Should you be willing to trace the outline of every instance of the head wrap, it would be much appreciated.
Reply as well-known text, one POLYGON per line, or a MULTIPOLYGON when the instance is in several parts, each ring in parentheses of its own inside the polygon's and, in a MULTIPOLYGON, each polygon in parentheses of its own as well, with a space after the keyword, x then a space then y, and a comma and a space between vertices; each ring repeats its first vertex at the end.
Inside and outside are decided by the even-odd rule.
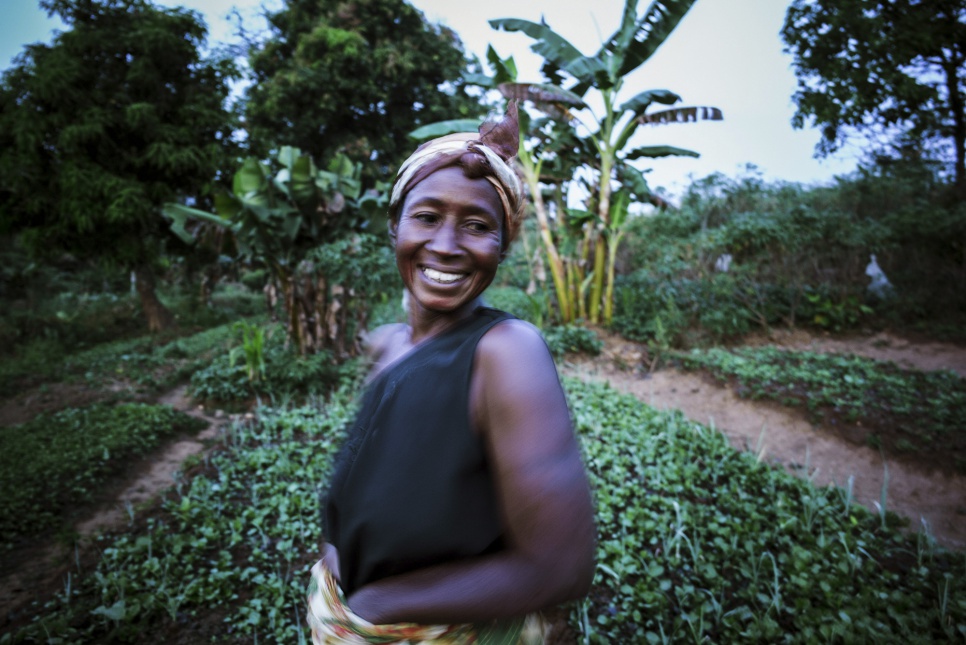
POLYGON ((484 123, 477 133, 459 133, 447 135, 422 144, 400 167, 390 196, 389 216, 395 220, 408 192, 424 179, 437 170, 452 166, 462 166, 467 177, 485 179, 495 188, 504 210, 504 248, 515 238, 522 220, 525 205, 522 185, 519 178, 509 162, 515 157, 518 149, 519 134, 516 103, 511 102, 503 119, 495 123, 484 123), (472 170, 467 167, 467 154, 478 158, 469 162, 478 168, 472 170))

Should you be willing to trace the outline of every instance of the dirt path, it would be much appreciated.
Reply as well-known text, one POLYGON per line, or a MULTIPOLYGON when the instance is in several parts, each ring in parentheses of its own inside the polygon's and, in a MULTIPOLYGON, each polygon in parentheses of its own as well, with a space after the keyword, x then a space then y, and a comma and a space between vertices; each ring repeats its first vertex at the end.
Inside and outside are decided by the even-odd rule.
MULTIPOLYGON (((720 386, 698 374, 668 368, 649 374, 639 371, 625 371, 616 366, 640 364, 641 347, 618 338, 605 336, 606 351, 597 359, 580 359, 564 365, 563 372, 582 378, 608 381, 617 389, 631 394, 659 409, 680 409, 689 419, 713 426, 724 434, 736 449, 763 451, 763 458, 798 476, 808 477, 818 486, 833 484, 844 488, 852 478, 854 500, 874 510, 879 503, 886 478, 886 508, 910 519, 910 529, 917 530, 924 520, 939 543, 949 548, 966 549, 966 477, 926 473, 915 467, 892 460, 884 460, 880 454, 865 446, 851 444, 839 438, 830 430, 814 426, 794 412, 771 403, 753 402, 741 399, 729 388, 720 386)), ((966 368, 966 350, 949 345, 938 352, 931 346, 920 353, 913 344, 892 348, 894 362, 899 357, 908 366, 926 370, 939 363, 946 369, 966 368)), ((882 346, 864 340, 858 348, 844 341, 810 341, 800 338, 795 348, 860 354, 864 348, 870 354, 884 350, 882 346)))
POLYGON ((93 538, 99 534, 124 529, 132 519, 132 514, 157 499, 159 495, 172 486, 185 461, 212 448, 219 435, 222 415, 211 418, 192 405, 186 394, 186 387, 182 386, 160 397, 157 403, 170 405, 178 410, 206 421, 210 424, 192 438, 180 440, 161 448, 143 461, 149 467, 133 474, 118 487, 119 491, 110 503, 105 504, 73 525, 77 536, 74 547, 68 547, 61 542, 50 540, 32 546, 27 553, 21 553, 15 562, 4 562, 0 576, 0 628, 8 620, 12 619, 32 601, 46 594, 39 594, 38 590, 55 590, 65 584, 68 571, 77 567, 96 546, 93 538))

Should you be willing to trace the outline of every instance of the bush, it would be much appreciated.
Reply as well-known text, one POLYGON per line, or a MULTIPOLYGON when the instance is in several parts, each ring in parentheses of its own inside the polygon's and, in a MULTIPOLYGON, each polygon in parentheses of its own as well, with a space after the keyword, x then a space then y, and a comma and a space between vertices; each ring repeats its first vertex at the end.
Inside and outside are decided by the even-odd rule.
POLYGON ((532 295, 528 294, 522 289, 510 286, 492 286, 484 293, 483 298, 486 305, 509 313, 538 327, 543 328, 549 316, 549 304, 547 296, 544 292, 539 291, 532 295))
POLYGON ((551 326, 543 331, 544 338, 552 354, 558 358, 568 353, 584 353, 597 356, 603 348, 603 343, 593 330, 575 325, 566 325, 564 326, 551 326))
POLYGON ((742 301, 754 294, 743 293, 743 286, 737 277, 730 274, 720 273, 697 279, 664 277, 643 270, 619 278, 615 290, 615 305, 614 329, 629 339, 645 342, 653 341, 671 346, 693 345, 724 341, 748 332, 759 316, 742 301))
POLYGON ((194 398, 222 404, 244 404, 256 397, 294 397, 303 398, 328 391, 344 380, 353 380, 359 368, 358 360, 349 361, 340 365, 335 362, 331 353, 325 352, 300 357, 293 347, 286 346, 283 330, 278 326, 273 326, 268 333, 262 356, 265 371, 250 375, 246 359, 227 353, 218 356, 207 366, 192 373, 189 390, 194 398))

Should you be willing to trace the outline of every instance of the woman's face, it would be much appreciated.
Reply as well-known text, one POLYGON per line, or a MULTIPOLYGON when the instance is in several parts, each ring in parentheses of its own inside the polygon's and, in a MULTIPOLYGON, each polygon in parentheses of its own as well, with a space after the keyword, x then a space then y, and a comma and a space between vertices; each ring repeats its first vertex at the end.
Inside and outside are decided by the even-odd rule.
POLYGON ((398 220, 394 225, 396 262, 402 278, 417 306, 438 313, 459 313, 462 308, 472 304, 490 284, 500 263, 503 219, 503 209, 496 189, 486 179, 468 179, 460 167, 447 167, 434 172, 419 183, 408 193, 399 212, 398 220))

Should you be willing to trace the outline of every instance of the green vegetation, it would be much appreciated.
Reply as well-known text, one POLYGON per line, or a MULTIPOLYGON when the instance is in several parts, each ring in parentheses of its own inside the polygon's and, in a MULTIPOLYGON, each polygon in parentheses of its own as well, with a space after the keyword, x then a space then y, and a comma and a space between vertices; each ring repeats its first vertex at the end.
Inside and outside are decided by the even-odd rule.
POLYGON ((691 184, 680 208, 631 219, 619 265, 624 267, 616 287, 614 328, 627 337, 643 341, 656 340, 660 332, 672 347, 702 346, 734 339, 751 330, 801 326, 831 332, 884 327, 922 331, 956 340, 966 340, 966 274, 962 270, 966 223, 961 206, 944 202, 942 185, 925 165, 911 163, 865 168, 831 186, 815 187, 765 182, 754 168, 734 179, 715 174, 691 184), (889 293, 871 294, 865 269, 873 252, 895 289, 889 293), (731 258, 726 272, 718 268, 725 257, 731 258))
POLYGON ((872 432, 866 439, 871 445, 882 448, 890 454, 913 454, 937 468, 951 468, 966 473, 966 435, 962 432, 966 411, 966 382, 953 372, 944 371, 926 372, 900 369, 896 364, 856 356, 787 351, 769 347, 752 348, 695 350, 679 356, 687 368, 706 370, 720 380, 734 382, 739 396, 755 399, 771 399, 786 405, 804 407, 813 421, 834 425, 859 424, 872 432))
POLYGON ((199 429, 206 423, 164 406, 129 403, 115 406, 97 405, 82 409, 66 409, 51 415, 42 415, 25 424, 0 428, 0 533, 3 537, 0 548, 5 550, 60 524, 64 513, 76 504, 92 500, 108 476, 117 472, 131 457, 144 455, 172 435, 199 429))
POLYGON ((962 1, 921 3, 910 0, 897 0, 886 5, 872 0, 794 0, 788 9, 781 35, 792 58, 799 84, 793 98, 798 108, 792 122, 797 127, 815 124, 823 136, 815 150, 824 156, 833 153, 857 133, 870 143, 889 135, 894 151, 907 158, 920 157, 925 149, 945 149, 945 154, 936 155, 951 172, 959 199, 966 199, 966 107, 962 99, 966 89, 966 51, 962 31, 964 23, 962 1))
POLYGON ((597 643, 731 642, 933 642, 966 636, 966 557, 931 549, 928 535, 908 536, 896 530, 897 517, 885 511, 878 516, 852 504, 849 490, 820 488, 757 461, 753 454, 733 451, 723 435, 687 420, 679 412, 663 413, 608 388, 567 381, 570 400, 597 494, 600 539, 598 573, 592 594, 575 612, 582 635, 597 643))
POLYGON ((199 641, 222 636, 280 642, 303 642, 305 590, 321 535, 319 494, 330 473, 332 459, 351 411, 345 392, 318 409, 307 407, 285 411, 260 408, 257 422, 236 423, 225 433, 225 449, 206 459, 201 472, 189 481, 179 481, 178 491, 165 502, 161 513, 148 518, 142 529, 103 541, 104 554, 95 571, 75 572, 73 580, 47 607, 38 607, 36 621, 16 635, 7 635, 0 643, 35 642, 53 636, 76 642, 140 642, 146 633, 178 623, 191 623, 199 641))
MULTIPOLYGON (((876 516, 852 503, 848 490, 818 488, 730 448, 722 435, 671 412, 661 412, 603 386, 566 380, 565 384, 595 490, 600 537, 598 571, 590 598, 573 606, 571 625, 589 643, 786 641, 790 642, 845 641, 927 642, 966 636, 966 557, 934 548, 928 535, 909 536, 898 530, 898 519, 888 511, 876 516)), ((104 541, 104 555, 94 571, 76 572, 60 596, 37 610, 34 621, 0 643, 16 643, 61 638, 76 642, 135 642, 145 633, 190 624, 199 641, 218 635, 241 640, 300 642, 305 638, 304 591, 321 536, 319 498, 352 408, 346 388, 314 406, 285 410, 260 408, 254 422, 236 423, 225 435, 225 450, 210 457, 191 480, 181 482, 158 514, 130 532, 104 541)))
POLYGON ((591 355, 599 355, 603 347, 603 343, 592 329, 574 325, 563 325, 559 326, 551 326, 544 330, 544 337, 551 352, 557 359, 568 353, 583 353, 591 355))
POLYGON ((278 325, 269 326, 260 360, 248 358, 243 362, 236 357, 245 346, 238 346, 230 352, 217 356, 207 365, 191 374, 189 390, 193 398, 214 404, 226 404, 232 407, 249 405, 256 398, 267 401, 299 400, 324 394, 341 382, 352 381, 359 367, 359 359, 337 363, 327 351, 300 357, 294 347, 286 346, 284 330, 278 325), (253 362, 261 365, 258 378, 254 378, 250 366, 253 362))
POLYGON ((231 57, 202 57, 207 30, 199 15, 182 8, 161 8, 145 0, 116 0, 109 2, 42 1, 43 9, 62 18, 67 28, 58 32, 51 44, 32 44, 0 78, 0 232, 16 233, 37 258, 55 259, 63 253, 135 272, 143 317, 151 332, 169 328, 175 321, 155 293, 156 271, 173 242, 158 212, 163 203, 185 193, 199 193, 232 157, 235 118, 226 107, 230 79, 237 74, 231 57))
POLYGON ((344 150, 356 161, 366 161, 365 176, 388 181, 412 148, 404 135, 420 125, 459 115, 475 117, 480 102, 462 92, 466 61, 459 37, 448 28, 428 22, 420 11, 403 0, 357 0, 349 4, 335 0, 287 0, 278 11, 266 12, 268 34, 247 46, 251 76, 244 105, 251 152, 260 158, 284 145, 298 145, 319 162, 326 162, 344 150))
MULTIPOLYGON (((181 474, 162 502, 118 534, 97 538, 97 563, 78 556, 57 597, 39 597, 0 642, 140 642, 147 632, 167 641, 305 642, 304 590, 321 538, 319 503, 358 390, 360 332, 401 318, 392 255, 382 232, 387 177, 410 148, 405 133, 444 117, 473 117, 487 110, 489 98, 467 96, 465 85, 497 90, 545 113, 522 116, 522 165, 535 206, 486 301, 540 327, 553 354, 600 352, 601 340, 579 320, 603 321, 625 337, 648 343, 652 368, 670 356, 735 384, 740 395, 793 405, 849 436, 937 469, 966 471, 965 382, 950 373, 919 373, 859 358, 784 352, 772 349, 672 351, 740 341, 749 331, 804 327, 829 333, 886 328, 966 341, 966 265, 962 107, 931 84, 963 63, 934 67, 917 49, 963 41, 924 11, 898 23, 865 0, 842 0, 855 11, 842 12, 826 0, 792 2, 784 32, 800 76, 797 119, 821 122, 826 152, 871 117, 904 132, 890 153, 874 149, 860 170, 823 187, 764 182, 754 168, 734 180, 718 174, 693 182, 678 209, 650 190, 634 163, 643 157, 695 153, 668 146, 630 147, 639 127, 721 116, 714 108, 676 108, 677 94, 655 89, 618 101, 627 75, 647 61, 695 1, 626 2, 620 26, 595 56, 584 56, 544 24, 504 18, 493 25, 532 37, 548 84, 517 83, 514 59, 487 52, 492 78, 464 60, 459 41, 400 0, 289 0, 268 15, 269 31, 246 40, 253 85, 236 106, 226 103, 234 64, 220 54, 204 57, 205 29, 196 12, 156 7, 147 0, 41 0, 67 26, 48 44, 30 45, 0 82, 0 397, 44 395, 64 409, 0 431, 0 551, 17 556, 33 535, 49 536, 69 523, 72 507, 96 501, 120 466, 197 423, 169 408, 135 403, 186 381, 198 401, 254 409, 254 417, 224 430, 223 445, 181 474), (894 290, 870 294, 865 266, 874 252, 894 290), (590 115, 581 96, 598 91, 604 113, 590 115), (895 92, 865 94, 869 71, 895 92), (81 409, 67 395, 75 389, 101 403, 81 409), (570 209, 567 190, 578 184, 586 202, 570 209), (901 47, 866 34, 903 33, 901 47)), ((591 596, 572 606, 571 622, 583 643, 736 642, 928 642, 966 639, 966 555, 936 548, 927 530, 912 536, 885 507, 875 514, 853 504, 851 490, 818 488, 729 448, 722 435, 599 386, 565 382, 596 495, 600 562, 591 596)))
POLYGON ((584 353, 592 355, 598 355, 604 345, 595 331, 575 324, 557 325, 546 324, 549 318, 547 295, 538 292, 532 295, 528 294, 523 290, 512 286, 495 286, 488 289, 483 297, 487 305, 510 313, 539 327, 552 354, 559 358, 568 353, 584 353))
POLYGON ((101 344, 86 350, 66 355, 60 344, 32 343, 20 348, 14 357, 3 362, 0 368, 0 395, 9 396, 41 383, 64 382, 82 382, 102 387, 112 382, 120 382, 128 389, 157 393, 174 386, 217 357, 226 353, 241 340, 231 324, 224 324, 192 335, 179 338, 147 336, 101 344))

